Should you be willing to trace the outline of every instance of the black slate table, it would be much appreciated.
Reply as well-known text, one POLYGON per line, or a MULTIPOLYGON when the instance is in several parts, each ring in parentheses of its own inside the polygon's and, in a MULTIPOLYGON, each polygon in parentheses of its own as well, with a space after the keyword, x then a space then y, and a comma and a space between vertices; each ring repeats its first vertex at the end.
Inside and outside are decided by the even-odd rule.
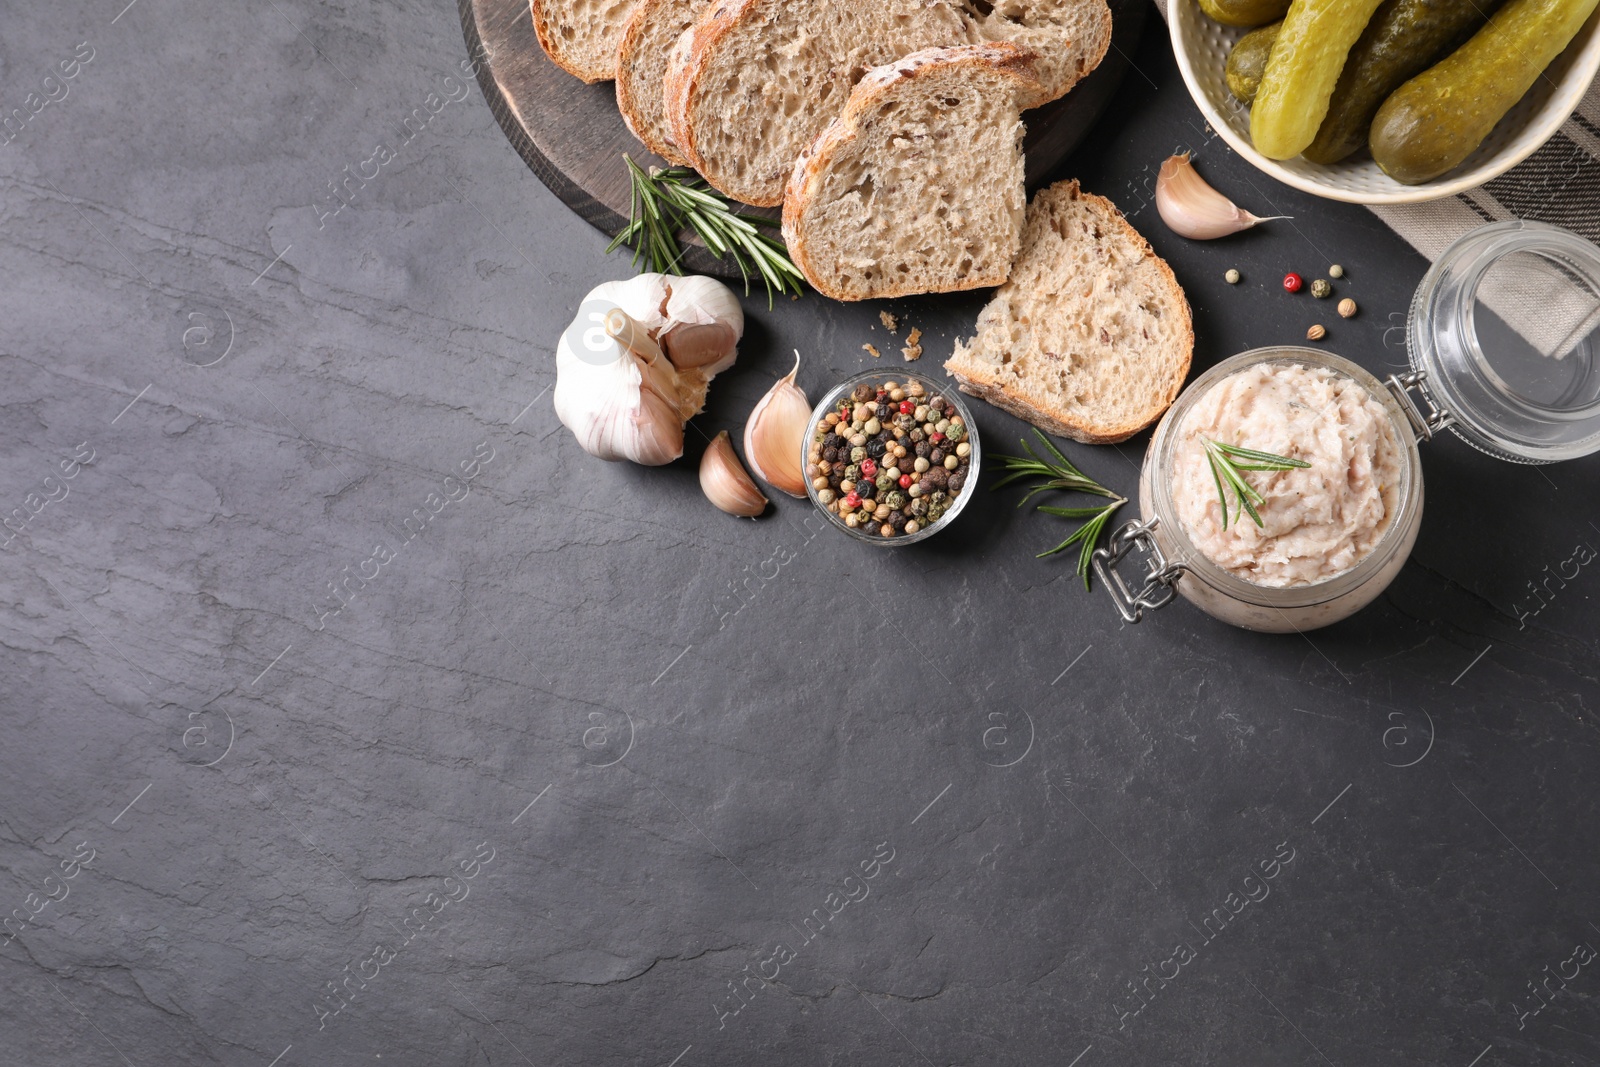
MULTIPOLYGON (((73 1, 8 9, 0 53, 4 188, 0 275, 0 511, 24 510, 0 557, 0 915, 0 1062, 23 1065, 627 1064, 1540 1065, 1600 1063, 1595 780, 1600 462, 1513 468, 1447 437, 1427 447, 1428 516, 1412 562, 1370 610, 1310 637, 1252 636, 1179 605, 1129 628, 1058 559, 1035 560, 1065 529, 983 489, 957 527, 924 546, 889 554, 845 541, 787 499, 758 523, 723 517, 701 499, 692 462, 654 471, 592 461, 553 418, 551 346, 589 287, 630 269, 528 174, 457 67, 465 54, 453 4, 274 1, 242 6, 73 1), (445 103, 376 175, 364 164, 431 92, 445 103)), ((1198 366, 1329 323, 1329 346, 1380 373, 1405 364, 1401 320, 1425 264, 1364 210, 1303 197, 1254 173, 1203 127, 1153 26, 1113 111, 1063 174, 1113 198, 1173 264, 1196 309, 1198 366), (1228 241, 1196 246, 1170 235, 1150 204, 1158 161, 1186 146, 1215 183, 1258 212, 1295 217, 1228 241), (1277 291, 1284 270, 1320 277, 1339 261, 1359 317, 1277 291)), ((718 381, 692 440, 738 425, 799 347, 811 396, 889 347, 875 307, 805 298, 770 310, 756 298, 740 364, 718 381)), ((932 373, 983 301, 973 295, 890 305, 925 334, 932 373)), ((1129 491, 1146 439, 1070 453, 1091 473, 1129 491)), ((1022 424, 980 404, 987 447, 1014 448, 1022 424)))

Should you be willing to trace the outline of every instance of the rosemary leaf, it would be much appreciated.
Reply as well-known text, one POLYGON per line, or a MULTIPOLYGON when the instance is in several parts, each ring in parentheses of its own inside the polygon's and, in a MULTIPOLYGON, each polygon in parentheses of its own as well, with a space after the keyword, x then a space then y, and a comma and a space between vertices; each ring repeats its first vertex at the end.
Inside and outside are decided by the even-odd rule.
POLYGON ((625 243, 634 249, 634 268, 642 261, 657 273, 674 273, 687 254, 678 235, 690 229, 717 259, 730 259, 740 271, 748 295, 752 274, 762 279, 771 307, 777 293, 801 294, 804 277, 792 261, 784 244, 761 228, 777 229, 779 221, 734 210, 730 201, 705 184, 699 176, 685 168, 646 171, 624 153, 631 183, 629 223, 607 247, 609 253, 625 243))
POLYGON ((1046 435, 1036 429, 1035 433, 1055 462, 1039 458, 1026 438, 1022 442, 1026 456, 996 456, 1007 473, 992 488, 998 489, 1024 478, 1044 478, 1042 482, 1031 487, 1019 503, 1019 508, 1040 492, 1057 491, 1076 492, 1107 498, 1109 504, 1079 507, 1059 507, 1040 505, 1037 510, 1057 517, 1086 520, 1069 537, 1054 548, 1039 554, 1041 558, 1062 552, 1074 545, 1079 545, 1077 572, 1089 589, 1093 555, 1112 516, 1127 500, 1096 482, 1076 467, 1046 435))
POLYGON ((1202 438, 1202 442, 1221 504, 1224 531, 1238 518, 1248 515, 1259 528, 1265 526, 1255 506, 1266 502, 1262 494, 1244 478, 1244 472, 1263 471, 1280 471, 1308 468, 1312 465, 1306 461, 1202 438), (1233 504, 1229 500, 1229 489, 1233 492, 1233 504))

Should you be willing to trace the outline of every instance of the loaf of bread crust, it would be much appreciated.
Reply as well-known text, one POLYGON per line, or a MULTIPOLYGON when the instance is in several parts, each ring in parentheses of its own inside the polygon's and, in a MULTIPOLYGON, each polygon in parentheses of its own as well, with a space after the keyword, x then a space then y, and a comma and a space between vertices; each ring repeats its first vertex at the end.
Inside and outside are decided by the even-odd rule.
POLYGON ((1030 107, 1060 97, 1101 61, 1110 43, 1111 15, 1105 0, 997 0, 980 15, 978 5, 958 0, 714 0, 674 49, 665 81, 667 122, 676 147, 710 184, 737 200, 764 207, 780 204, 795 160, 842 110, 854 85, 869 70, 930 47, 1012 41, 1037 53, 1040 90, 1024 104, 1030 107))
POLYGON ((530 0, 532 19, 539 42, 551 59, 566 70, 589 84, 616 77, 618 47, 624 28, 638 0, 530 0))
POLYGON ((670 56, 677 41, 694 23, 711 0, 640 0, 623 31, 617 57, 616 89, 618 106, 626 125, 650 151, 677 165, 686 165, 688 161, 672 142, 666 119, 664 85, 670 56))
POLYGON ((996 286, 1006 280, 1020 245, 1026 205, 1021 104, 1039 93, 1033 52, 1009 43, 926 49, 868 73, 854 88, 843 111, 796 162, 784 204, 783 231, 792 259, 819 292, 839 300, 858 300, 996 286))
POLYGON ((1172 271, 1108 199, 1080 192, 1077 181, 1067 181, 1038 192, 1028 210, 1021 251, 1009 279, 980 314, 974 339, 958 344, 944 368, 956 378, 962 391, 983 399, 1051 433, 1092 444, 1122 442, 1160 417, 1179 393, 1190 367, 1194 338, 1189 304, 1172 271))

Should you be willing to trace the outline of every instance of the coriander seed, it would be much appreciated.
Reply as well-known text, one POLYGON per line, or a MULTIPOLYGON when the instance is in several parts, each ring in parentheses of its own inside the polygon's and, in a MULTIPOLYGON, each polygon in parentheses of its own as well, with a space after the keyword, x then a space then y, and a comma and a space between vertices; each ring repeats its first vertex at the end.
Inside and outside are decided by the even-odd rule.
POLYGON ((1350 298, 1344 298, 1339 303, 1337 309, 1340 316, 1347 319, 1354 317, 1358 311, 1358 307, 1355 301, 1350 298))
POLYGON ((1315 341, 1320 341, 1325 337, 1327 332, 1324 326, 1317 324, 1309 328, 1306 335, 1308 340, 1315 341))

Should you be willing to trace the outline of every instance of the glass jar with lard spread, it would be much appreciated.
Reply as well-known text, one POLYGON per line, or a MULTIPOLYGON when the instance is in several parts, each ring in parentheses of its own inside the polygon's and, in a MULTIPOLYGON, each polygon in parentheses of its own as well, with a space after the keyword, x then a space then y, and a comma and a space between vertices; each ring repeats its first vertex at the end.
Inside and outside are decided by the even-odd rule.
POLYGON ((1228 359, 1192 382, 1162 419, 1147 453, 1140 480, 1141 520, 1125 524, 1094 557, 1094 566, 1125 621, 1133 623, 1180 595, 1223 622, 1265 632, 1306 631, 1344 619, 1379 596, 1405 564, 1419 530, 1424 493, 1418 444, 1445 427, 1485 453, 1516 463, 1548 463, 1600 452, 1600 248, 1564 229, 1517 221, 1484 226, 1460 238, 1437 260, 1416 293, 1407 330, 1412 372, 1382 382, 1344 357, 1299 347, 1261 348, 1228 359), (1252 510, 1241 505, 1214 457, 1218 443, 1289 459, 1251 470, 1249 458, 1239 460, 1239 475, 1260 495, 1252 510), (1146 572, 1134 586, 1123 579, 1116 566, 1137 549, 1146 557, 1146 572))

